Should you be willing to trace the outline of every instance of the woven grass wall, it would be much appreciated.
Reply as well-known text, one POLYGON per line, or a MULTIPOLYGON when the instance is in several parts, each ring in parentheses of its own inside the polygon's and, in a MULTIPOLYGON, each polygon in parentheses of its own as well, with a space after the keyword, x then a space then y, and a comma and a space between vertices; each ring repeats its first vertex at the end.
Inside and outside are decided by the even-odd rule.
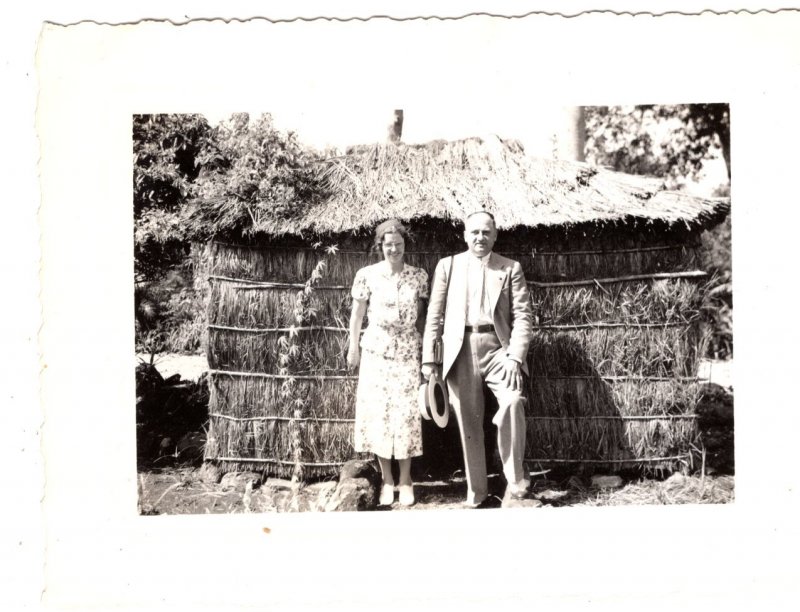
MULTIPOLYGON (((521 261, 530 285, 536 328, 530 351, 527 457, 531 467, 570 464, 591 465, 613 470, 636 466, 668 471, 688 465, 697 437, 695 408, 699 397, 698 367, 706 337, 699 318, 706 279, 699 269, 698 234, 689 228, 628 225, 516 231, 503 234, 495 250, 521 261)), ((352 436, 356 379, 345 370, 350 285, 357 269, 379 259, 368 251, 368 236, 325 238, 317 248, 299 240, 253 244, 214 243, 211 251, 208 353, 211 390, 211 424, 205 457, 232 469, 253 468, 280 475, 304 478, 334 473, 343 462, 353 457, 352 436), (336 242, 336 253, 324 248, 336 242)), ((438 258, 464 249, 457 228, 429 222, 416 228, 416 242, 407 245, 407 262, 432 272, 438 258)))

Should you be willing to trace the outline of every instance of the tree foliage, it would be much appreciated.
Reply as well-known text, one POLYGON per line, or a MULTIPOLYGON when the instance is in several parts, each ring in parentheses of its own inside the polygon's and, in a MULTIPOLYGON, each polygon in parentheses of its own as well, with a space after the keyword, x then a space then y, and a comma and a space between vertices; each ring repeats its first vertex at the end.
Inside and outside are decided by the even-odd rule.
POLYGON ((195 199, 187 209, 186 228, 193 236, 202 237, 212 234, 248 234, 258 230, 265 220, 290 218, 324 193, 324 187, 314 166, 321 158, 315 151, 301 144, 293 132, 286 133, 275 128, 272 118, 268 113, 251 123, 247 114, 236 114, 216 128, 214 135, 197 159, 203 170, 195 182, 195 199))
POLYGON ((202 115, 161 114, 157 115, 135 115, 133 119, 133 201, 136 290, 137 344, 140 350, 157 351, 166 350, 193 351, 199 348, 202 328, 201 298, 192 280, 194 263, 190 254, 192 241, 201 240, 215 234, 248 234, 261 218, 290 217, 323 192, 313 165, 318 159, 317 154, 301 145, 294 134, 276 130, 270 115, 264 115, 252 123, 246 114, 237 114, 213 129, 202 115))
MULTIPOLYGON (((721 224, 702 233, 702 249, 704 269, 712 275, 711 286, 704 319, 709 323, 712 333, 707 351, 709 357, 728 359, 733 357, 733 312, 732 257, 731 245, 732 233, 730 214, 721 224)), ((726 185, 717 189, 713 195, 723 197, 730 197, 730 187, 726 185)))
POLYGON ((213 129, 202 115, 135 115, 133 120, 135 259, 137 277, 142 280, 154 280, 187 258, 189 241, 215 234, 250 233, 263 219, 290 217, 324 191, 313 164, 320 159, 316 152, 303 146, 292 132, 286 133, 277 129, 268 113, 251 122, 247 114, 236 114, 213 129))
POLYGON ((729 108, 727 104, 685 104, 681 105, 654 105, 603 107, 585 107, 587 139, 586 144, 587 161, 619 171, 663 177, 670 188, 681 187, 687 180, 697 178, 705 161, 717 153, 722 153, 730 176, 730 141, 729 108))
MULTIPOLYGON (((653 105, 620 107, 585 107, 586 133, 586 160, 592 163, 609 167, 617 171, 662 177, 669 188, 678 189, 690 180, 697 179, 706 161, 720 153, 725 161, 730 180, 730 123, 728 104, 687 104, 683 105, 653 105)), ((732 319, 731 223, 729 217, 721 224, 704 232, 702 236, 704 267, 711 275, 711 285, 704 314, 712 333, 707 355, 718 358, 730 358, 733 352, 732 319)), ((718 187, 713 196, 730 196, 730 187, 728 182, 718 187)))
POLYGON ((185 230, 181 220, 181 210, 194 193, 194 182, 199 174, 198 155, 208 144, 212 129, 201 115, 160 114, 156 115, 133 115, 133 194, 135 271, 140 280, 149 280, 159 276, 185 258, 187 250, 185 230))

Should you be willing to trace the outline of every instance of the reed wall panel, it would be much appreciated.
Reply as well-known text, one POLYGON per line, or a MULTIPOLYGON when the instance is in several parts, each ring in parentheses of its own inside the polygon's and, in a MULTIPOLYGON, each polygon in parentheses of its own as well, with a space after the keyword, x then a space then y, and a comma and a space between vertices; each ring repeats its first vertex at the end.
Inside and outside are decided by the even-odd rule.
POLYGON ((682 416, 693 415, 697 403, 700 397, 702 385, 695 379, 678 380, 624 379, 580 378, 531 378, 527 379, 528 395, 527 415, 534 417, 566 417, 570 418, 589 417, 682 416))
MULTIPOLYGON (((280 362, 282 352, 281 341, 285 339, 286 333, 272 332, 239 332, 209 329, 208 365, 213 369, 253 372, 276 372, 283 366, 280 362)), ((336 331, 311 329, 298 332, 295 340, 298 352, 292 363, 294 372, 305 374, 346 374, 346 357, 349 341, 348 333, 336 331)))
POLYGON ((529 420, 526 439, 526 458, 534 459, 560 459, 572 462, 626 462, 629 466, 641 461, 654 458, 675 458, 686 454, 691 445, 698 442, 697 428, 694 419, 662 419, 605 421, 594 419, 565 419, 561 420, 529 420))
POLYGON ((702 331, 695 325, 654 327, 608 327, 561 330, 543 329, 537 330, 529 346, 528 359, 530 373, 535 376, 631 376, 654 377, 696 377, 702 352, 702 331))
MULTIPOLYGON (((356 379, 346 376, 345 360, 351 299, 348 291, 357 269, 380 260, 364 240, 327 257, 325 250, 294 244, 283 249, 278 243, 232 247, 216 243, 211 250, 208 314, 209 323, 208 356, 211 369, 211 424, 206 456, 226 466, 246 466, 282 475, 291 474, 298 456, 305 476, 337 473, 339 464, 355 456, 352 443, 356 379), (296 353, 291 363, 292 381, 276 376, 282 367, 280 342, 288 327, 333 327, 342 330, 304 329, 295 333, 296 353), (308 297, 306 315, 301 319, 295 304, 302 287, 323 256, 327 261, 318 284, 308 297), (258 283, 290 283, 298 286, 265 286, 258 283)), ((679 467, 698 438, 694 411, 701 391, 696 377, 706 335, 699 322, 705 290, 704 279, 675 277, 559 286, 531 286, 531 296, 537 328, 529 351, 527 458, 571 462, 608 462, 607 469, 639 464, 660 468, 679 467)), ((613 242, 594 235, 585 245, 575 241, 565 253, 553 233, 539 251, 521 248, 522 241, 499 243, 497 250, 520 261, 529 281, 554 282, 693 271, 699 266, 694 234, 636 243, 630 235, 613 242)), ((432 273, 438 258, 459 250, 437 242, 436 237, 418 233, 416 243, 408 247, 407 261, 432 273)))
MULTIPOLYGON (((603 376, 690 377, 696 375, 702 353, 701 330, 690 323, 671 326, 645 327, 636 326, 565 329, 537 328, 529 348, 528 357, 529 372, 534 376, 603 376)), ((281 343, 286 341, 287 332, 274 330, 254 331, 219 330, 209 329, 208 358, 210 368, 246 372, 277 372, 283 366, 281 343)), ((349 336, 345 329, 328 329, 300 328, 295 337, 296 353, 292 362, 292 372, 305 375, 326 374, 346 374, 346 358, 349 336)))
MULTIPOLYGON (((256 287, 218 280, 212 283, 211 293, 208 311, 209 324, 213 325, 243 327, 285 327, 304 324, 297 319, 296 300, 300 289, 281 287, 256 287)), ((349 288, 332 290, 316 291, 309 298, 309 310, 314 314, 308 322, 322 326, 347 327, 350 314, 351 300, 349 288)))
MULTIPOLYGON (((537 281, 560 281, 589 278, 598 278, 696 270, 701 263, 698 247, 670 244, 642 247, 647 250, 626 249, 601 251, 575 248, 567 251, 538 251, 534 248, 522 248, 518 245, 506 244, 504 248, 496 248, 497 252, 519 261, 528 280, 537 281)), ((382 256, 368 248, 366 243, 363 249, 342 249, 333 257, 327 257, 324 248, 295 247, 283 249, 270 246, 258 247, 234 247, 218 245, 214 248, 215 257, 209 274, 258 281, 305 283, 320 260, 326 259, 325 283, 335 285, 350 285, 357 270, 381 260, 382 256)), ((431 275, 440 258, 464 251, 463 243, 454 249, 439 249, 410 244, 406 249, 406 261, 411 265, 423 268, 431 275)))
POLYGON ((295 408, 294 400, 303 400, 311 407, 305 416, 309 418, 354 419, 354 399, 357 382, 354 378, 316 379, 295 379, 291 387, 291 392, 288 398, 283 395, 286 378, 271 378, 240 376, 231 376, 218 372, 210 377, 210 384, 212 408, 211 413, 219 413, 227 416, 244 419, 266 417, 292 418, 295 408))
POLYGON ((534 285, 530 287, 534 315, 537 323, 541 325, 590 324, 600 321, 607 323, 622 323, 633 325, 657 323, 668 324, 693 321, 700 317, 704 291, 704 280, 675 278, 658 280, 637 280, 628 282, 571 286, 540 287, 534 285))

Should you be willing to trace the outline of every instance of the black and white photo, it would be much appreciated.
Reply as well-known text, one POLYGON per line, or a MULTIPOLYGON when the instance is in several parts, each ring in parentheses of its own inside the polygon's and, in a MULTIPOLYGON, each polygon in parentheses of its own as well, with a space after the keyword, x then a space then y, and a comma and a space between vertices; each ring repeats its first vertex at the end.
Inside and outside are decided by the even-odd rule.
POLYGON ((541 111, 504 119, 510 134, 405 142, 404 129, 418 137, 470 129, 469 117, 450 117, 443 126, 426 109, 396 110, 351 117, 353 134, 375 127, 372 143, 351 142, 344 120, 333 131, 323 109, 298 115, 300 125, 281 128, 280 115, 239 113, 211 121, 201 114, 133 116, 137 364, 137 434, 141 513, 401 509, 729 502, 733 500, 733 393, 728 374, 733 353, 730 242, 730 111, 726 103, 612 107, 540 106, 541 111), (443 428, 430 418, 429 379, 434 370, 450 392, 443 399, 453 416, 443 428), (434 360, 433 343, 443 341, 443 362, 434 360), (465 359, 476 351, 490 351, 473 363, 465 359))

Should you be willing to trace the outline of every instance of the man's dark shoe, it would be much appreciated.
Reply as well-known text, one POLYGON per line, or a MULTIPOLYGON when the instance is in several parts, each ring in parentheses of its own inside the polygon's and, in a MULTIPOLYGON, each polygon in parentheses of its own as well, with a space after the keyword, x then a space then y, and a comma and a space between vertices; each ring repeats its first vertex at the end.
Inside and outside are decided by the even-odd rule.
POLYGON ((497 497, 493 495, 489 495, 481 502, 477 504, 471 504, 465 501, 462 507, 466 509, 486 509, 501 508, 502 500, 497 497))

